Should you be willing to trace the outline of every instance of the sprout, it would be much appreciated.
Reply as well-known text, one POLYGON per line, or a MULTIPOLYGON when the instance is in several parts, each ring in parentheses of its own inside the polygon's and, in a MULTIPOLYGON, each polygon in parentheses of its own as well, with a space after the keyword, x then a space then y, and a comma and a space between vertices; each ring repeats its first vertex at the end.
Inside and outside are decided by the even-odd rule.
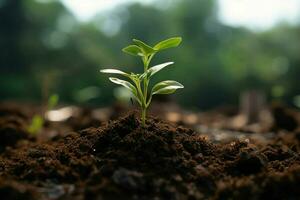
POLYGON ((160 42, 153 47, 152 47, 137 39, 133 39, 133 45, 129 45, 121 50, 126 53, 131 55, 140 57, 142 59, 144 70, 143 74, 127 73, 120 70, 114 69, 104 69, 99 72, 105 73, 121 75, 129 79, 131 81, 128 81, 113 77, 109 77, 109 80, 114 83, 122 86, 128 89, 133 95, 133 96, 140 106, 141 110, 141 117, 143 126, 145 125, 146 115, 147 109, 151 102, 153 95, 160 94, 169 94, 174 93, 178 89, 185 87, 181 84, 173 80, 168 80, 160 82, 155 85, 149 93, 148 89, 150 80, 152 76, 164 68, 168 66, 173 64, 173 62, 168 62, 154 66, 149 68, 150 63, 154 55, 158 52, 165 49, 176 47, 180 44, 182 39, 179 37, 175 37, 160 42))
MULTIPOLYGON (((45 121, 43 116, 37 114, 35 115, 34 115, 31 121, 31 123, 28 127, 27 129, 29 133, 31 133, 33 135, 37 134, 42 128, 44 124, 44 120, 45 121)), ((60 97, 56 94, 54 94, 49 97, 47 105, 47 110, 51 110, 57 105, 59 98, 60 97)))

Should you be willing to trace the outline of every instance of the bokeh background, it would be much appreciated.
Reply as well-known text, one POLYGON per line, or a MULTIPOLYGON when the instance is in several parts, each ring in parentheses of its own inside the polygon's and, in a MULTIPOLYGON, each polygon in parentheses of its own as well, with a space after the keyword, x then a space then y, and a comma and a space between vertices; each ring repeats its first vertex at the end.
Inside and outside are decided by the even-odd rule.
POLYGON ((116 86, 109 82, 107 76, 99 73, 100 68, 112 67, 124 70, 137 72, 142 70, 142 64, 140 60, 122 53, 121 49, 129 44, 133 37, 152 44, 169 37, 180 36, 184 39, 180 47, 168 50, 155 57, 153 64, 170 61, 174 61, 175 65, 161 72, 154 80, 173 79, 185 84, 185 89, 172 96, 174 100, 186 108, 207 109, 226 104, 237 105, 241 92, 253 89, 263 92, 269 101, 279 100, 295 107, 300 107, 300 0, 146 0, 10 0, 0 0, 0 101, 14 100, 41 103, 51 94, 56 93, 60 96, 60 101, 69 104, 91 105, 98 106, 109 105, 115 101, 116 86))

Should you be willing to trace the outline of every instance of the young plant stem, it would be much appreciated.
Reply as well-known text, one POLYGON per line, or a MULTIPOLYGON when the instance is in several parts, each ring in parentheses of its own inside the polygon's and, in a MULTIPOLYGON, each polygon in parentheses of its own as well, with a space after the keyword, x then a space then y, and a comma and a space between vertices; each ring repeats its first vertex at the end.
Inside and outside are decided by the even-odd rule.
POLYGON ((142 125, 145 126, 146 110, 147 105, 146 104, 147 100, 146 100, 141 87, 141 83, 140 80, 136 79, 132 79, 134 83, 136 86, 137 90, 138 98, 140 98, 140 103, 142 114, 141 118, 142 122, 142 125))
POLYGON ((145 127, 145 126, 146 122, 145 124, 146 120, 146 108, 144 107, 142 107, 142 115, 141 113, 142 126, 145 127))
MULTIPOLYGON (((146 76, 143 81, 143 92, 144 100, 143 105, 145 106, 142 106, 142 125, 145 126, 146 119, 146 115, 148 104, 149 106, 148 101, 148 92, 149 78, 146 76)), ((144 71, 145 72, 147 71, 151 60, 154 55, 154 54, 149 55, 151 56, 145 56, 143 57, 144 71)))

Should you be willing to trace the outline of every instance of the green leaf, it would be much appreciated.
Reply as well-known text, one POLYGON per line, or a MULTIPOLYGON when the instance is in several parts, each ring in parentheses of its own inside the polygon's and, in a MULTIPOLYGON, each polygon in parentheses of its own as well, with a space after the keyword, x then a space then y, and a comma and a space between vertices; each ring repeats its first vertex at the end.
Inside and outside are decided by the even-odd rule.
POLYGON ((130 45, 122 49, 122 51, 128 54, 135 56, 143 56, 143 52, 141 48, 136 45, 130 45))
POLYGON ((169 48, 176 47, 181 43, 182 39, 181 37, 172 37, 174 38, 170 38, 166 40, 160 42, 154 46, 154 49, 158 51, 161 50, 169 48))
POLYGON ((148 75, 148 71, 146 72, 142 73, 144 74, 139 75, 138 79, 141 81, 142 80, 148 75))
POLYGON ((33 116, 32 121, 30 125, 27 130, 28 130, 29 133, 33 134, 37 134, 42 128, 44 123, 44 119, 39 115, 34 115, 34 118, 33 116))
POLYGON ((59 99, 59 96, 56 94, 54 94, 50 96, 48 100, 48 110, 50 110, 54 108, 58 103, 59 99))
POLYGON ((109 80, 114 83, 120 85, 121 85, 130 90, 137 99, 138 97, 136 88, 130 83, 130 82, 116 78, 112 77, 110 77, 109 80))
POLYGON ((160 64, 152 67, 149 69, 148 69, 147 73, 149 77, 153 76, 153 75, 167 66, 168 66, 174 63, 175 62, 168 62, 166 63, 160 64))
POLYGON ((184 86, 178 82, 171 80, 166 80, 168 81, 163 81, 159 83, 156 84, 153 88, 151 93, 152 95, 157 94, 169 94, 174 93, 177 89, 184 88, 184 86))
POLYGON ((103 73, 118 74, 128 76, 128 74, 120 70, 114 69, 104 69, 99 71, 102 73, 103 73))
POLYGON ((150 46, 139 40, 135 39, 133 39, 133 42, 141 48, 145 55, 148 55, 156 52, 156 50, 155 50, 150 46))

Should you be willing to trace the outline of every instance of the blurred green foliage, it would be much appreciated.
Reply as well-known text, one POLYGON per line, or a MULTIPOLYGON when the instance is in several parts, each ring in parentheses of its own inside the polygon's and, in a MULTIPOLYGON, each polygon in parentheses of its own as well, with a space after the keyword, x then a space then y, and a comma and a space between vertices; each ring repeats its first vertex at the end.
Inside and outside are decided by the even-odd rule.
POLYGON ((156 79, 171 78, 180 81, 186 88, 174 97, 184 106, 199 108, 209 108, 222 104, 237 103, 238 97, 242 90, 255 88, 265 91, 269 98, 279 98, 289 103, 293 103, 293 97, 300 94, 299 88, 300 82, 300 26, 292 26, 285 24, 281 24, 270 30, 258 33, 252 32, 244 28, 235 28, 223 25, 217 18, 216 0, 176 0, 168 9, 159 9, 154 6, 148 6, 137 4, 121 7, 109 12, 101 13, 90 22, 79 23, 73 15, 58 1, 14 0, 1 0, 0 11, 0 100, 12 99, 33 100, 40 102, 48 99, 47 94, 58 93, 61 101, 68 103, 86 103, 94 105, 101 105, 110 104, 113 100, 113 84, 107 84, 106 78, 100 75, 99 70, 106 67, 123 66, 122 70, 139 72, 142 64, 122 53, 120 49, 130 42, 131 38, 138 38, 152 45, 156 41, 179 35, 183 37, 184 41, 180 48, 165 52, 158 58, 153 60, 153 65, 172 60, 176 63, 176 68, 162 72, 156 79), (83 98, 82 95, 86 88, 94 88, 88 92, 90 98, 83 98))

